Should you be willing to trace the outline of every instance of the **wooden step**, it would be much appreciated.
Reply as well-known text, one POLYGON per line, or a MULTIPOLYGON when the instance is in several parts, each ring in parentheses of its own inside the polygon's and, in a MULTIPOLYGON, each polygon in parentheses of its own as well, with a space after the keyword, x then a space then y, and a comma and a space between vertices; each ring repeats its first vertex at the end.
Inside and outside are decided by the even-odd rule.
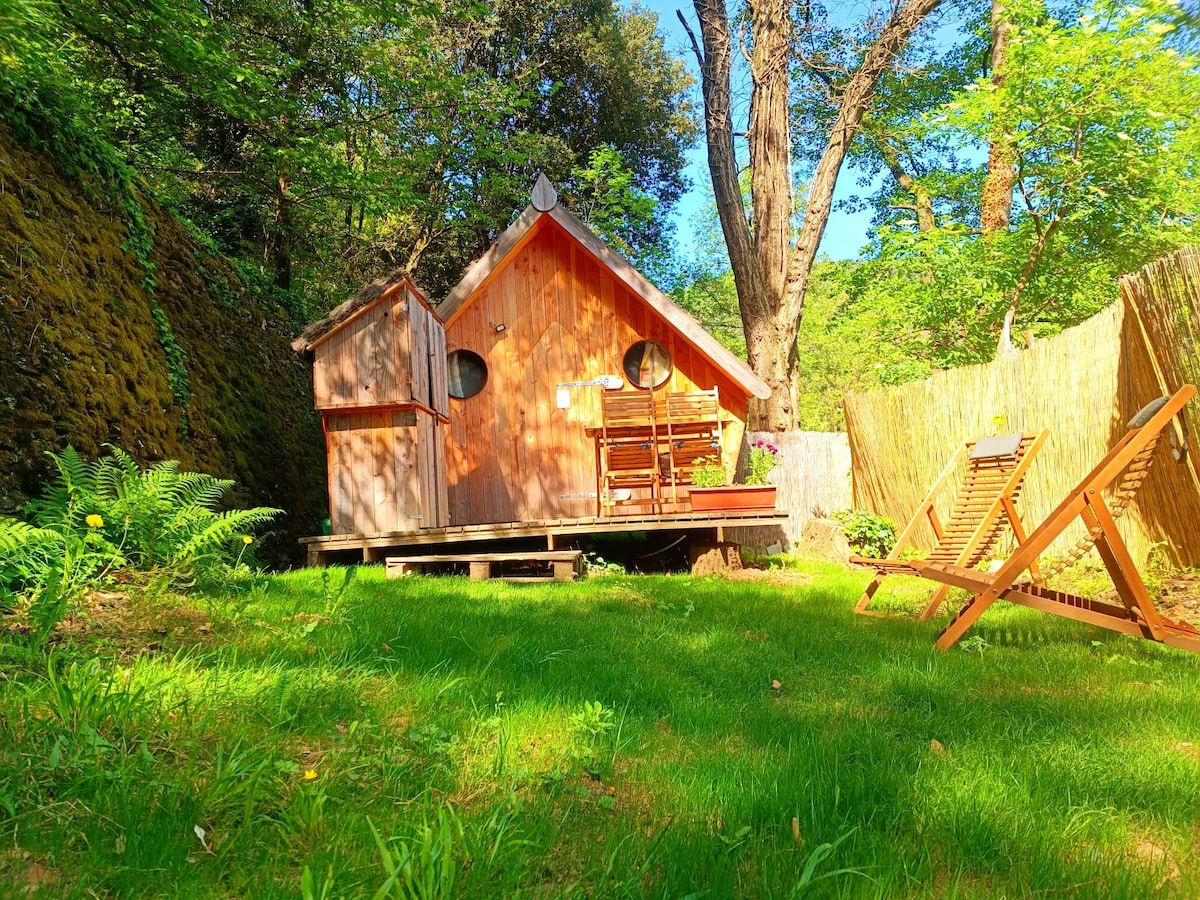
POLYGON ((513 581, 570 581, 582 572, 582 552, 577 550, 556 550, 453 554, 435 554, 386 557, 386 574, 388 578, 396 578, 411 574, 421 574, 434 569, 455 565, 468 565, 471 580, 485 580, 498 577, 513 581), (492 574, 506 565, 528 565, 547 564, 551 574, 544 576, 532 576, 528 575, 510 576, 492 574))

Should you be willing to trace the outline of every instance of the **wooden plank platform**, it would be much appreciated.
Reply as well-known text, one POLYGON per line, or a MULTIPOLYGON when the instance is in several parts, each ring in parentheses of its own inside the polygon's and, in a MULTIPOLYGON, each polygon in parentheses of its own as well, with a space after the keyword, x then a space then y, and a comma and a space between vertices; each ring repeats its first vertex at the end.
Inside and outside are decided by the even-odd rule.
POLYGON ((371 534, 342 534, 301 538, 300 542, 307 550, 308 565, 324 565, 330 553, 359 552, 365 562, 379 561, 389 556, 401 555, 405 548, 435 545, 449 545, 518 539, 544 540, 547 550, 554 550, 560 542, 584 536, 638 532, 669 531, 698 533, 716 530, 719 534, 725 528, 783 525, 788 520, 785 512, 770 510, 746 510, 717 512, 689 512, 611 517, 590 516, 574 518, 488 524, 462 525, 371 534))
POLYGON ((390 556, 386 558, 386 577, 397 578, 411 574, 423 574, 433 568, 442 568, 452 565, 468 565, 471 580, 486 580, 496 577, 506 580, 524 582, 547 581, 571 581, 582 571, 582 552, 577 550, 543 551, 390 556), (514 575, 496 574, 495 566, 534 564, 549 564, 550 575, 514 575))

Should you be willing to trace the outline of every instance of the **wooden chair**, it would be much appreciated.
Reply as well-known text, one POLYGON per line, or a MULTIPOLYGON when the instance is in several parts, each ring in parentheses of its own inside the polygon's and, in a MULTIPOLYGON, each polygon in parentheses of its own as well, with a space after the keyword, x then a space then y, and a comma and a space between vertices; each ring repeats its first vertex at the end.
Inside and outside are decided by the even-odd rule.
POLYGON ((1181 421, 1184 406, 1195 394, 1196 388, 1187 384, 1173 395, 1161 398, 1144 408, 1130 423, 1128 432, 995 573, 983 573, 944 561, 928 561, 918 567, 917 574, 949 586, 962 587, 974 593, 938 638, 937 646, 944 651, 954 644, 996 600, 1001 599, 1123 633, 1147 638, 1200 653, 1200 632, 1185 622, 1168 621, 1157 612, 1115 523, 1145 479, 1163 431, 1177 416, 1181 418, 1175 433, 1185 438, 1177 445, 1178 459, 1186 452, 1186 430, 1181 421), (1075 519, 1081 519, 1088 533, 1079 546, 1096 547, 1116 589, 1121 605, 1089 599, 1018 580, 1075 519), (1108 501, 1103 492, 1112 488, 1108 501))
POLYGON ((680 486, 692 484, 692 473, 704 462, 720 462, 722 455, 722 434, 721 411, 718 392, 716 386, 710 391, 674 392, 667 393, 664 399, 665 436, 667 443, 667 465, 663 474, 671 488, 670 500, 673 504, 680 502, 678 490, 680 486))
MULTIPOLYGON (((889 574, 920 575, 922 567, 935 562, 944 562, 969 569, 988 557, 994 550, 1007 522, 1018 545, 1027 539, 1016 506, 1027 469, 1048 435, 1047 430, 1033 434, 1015 434, 966 442, 953 456, 898 537, 892 550, 884 560, 852 556, 852 562, 874 567, 877 573, 854 608, 857 614, 883 616, 867 608, 883 580, 889 574), (908 547, 921 524, 928 521, 938 542, 926 558, 918 560, 900 560, 899 556, 908 547), (943 524, 935 509, 935 502, 965 462, 965 470, 948 517, 943 524)), ((923 621, 936 613, 949 592, 949 586, 942 585, 935 591, 921 615, 923 621)), ((1034 563, 1034 578, 1040 578, 1034 563)))
POLYGON ((600 433, 601 483, 600 490, 601 510, 604 515, 612 515, 614 506, 622 505, 649 506, 655 512, 661 511, 661 481, 658 454, 658 441, 653 398, 649 392, 605 392, 601 393, 602 428, 600 433), (629 499, 617 499, 613 494, 617 492, 630 491, 629 499), (637 491, 647 491, 647 497, 636 496, 637 491))

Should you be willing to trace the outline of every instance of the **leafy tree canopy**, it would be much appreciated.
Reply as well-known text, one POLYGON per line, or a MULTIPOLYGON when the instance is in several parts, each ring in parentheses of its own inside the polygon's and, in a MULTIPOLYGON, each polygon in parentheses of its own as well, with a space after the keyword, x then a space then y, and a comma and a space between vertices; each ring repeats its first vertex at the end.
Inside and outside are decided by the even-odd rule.
POLYGON ((14 0, 5 6, 6 42, 0 49, 0 87, 25 110, 41 105, 48 113, 32 132, 47 132, 54 113, 67 110, 119 148, 162 197, 215 238, 223 250, 257 264, 279 287, 321 296, 320 305, 391 266, 411 268, 438 295, 459 277, 464 262, 478 255, 524 204, 538 169, 560 184, 567 198, 582 196, 587 187, 575 180, 600 148, 617 155, 631 178, 630 190, 655 204, 626 240, 647 247, 666 240, 666 216, 684 189, 683 154, 696 135, 683 64, 666 55, 653 13, 603 0, 551 0, 533 6, 516 0, 425 0, 415 3, 392 0, 79 0, 51 5, 14 0))
MULTIPOLYGON (((1164 0, 1133 7, 1105 2, 1051 8, 1038 0, 1003 0, 1002 19, 1011 25, 1002 79, 997 77, 987 8, 948 6, 914 33, 897 64, 881 79, 869 113, 852 147, 864 194, 851 204, 875 210, 873 240, 862 262, 815 265, 796 344, 796 405, 802 427, 839 427, 841 394, 926 376, 934 368, 984 361, 994 355, 1007 310, 1015 310, 1014 331, 1045 336, 1080 321, 1116 299, 1116 277, 1189 240, 1195 242, 1200 189, 1196 174, 1200 77, 1192 20, 1164 0), (1007 226, 986 235, 982 219, 990 146, 1009 145, 1013 184, 1007 226)), ((795 180, 813 173, 845 84, 872 32, 861 24, 835 28, 828 17, 793 6, 796 59, 791 75, 790 132, 795 180)), ((738 301, 730 277, 709 246, 720 234, 711 214, 696 228, 707 260, 673 288, 674 295, 733 348, 745 351, 734 337, 738 301)), ((743 169, 742 199, 750 189, 743 169)))
POLYGON ((962 53, 960 70, 931 70, 925 81, 920 71, 894 80, 859 150, 868 170, 892 175, 874 198, 878 226, 870 262, 858 270, 855 303, 863 311, 879 307, 898 310, 908 325, 896 333, 914 355, 943 366, 982 361, 993 355, 1006 311, 1012 307, 1016 330, 1045 336, 1080 321, 1115 299, 1116 277, 1195 237, 1200 198, 1196 167, 1200 129, 1194 97, 1200 96, 1200 58, 1171 46, 1181 19, 1175 4, 1157 1, 1134 7, 1102 2, 1062 21, 1036 0, 1023 0, 1006 8, 1013 24, 1002 83, 969 60, 979 53, 962 53), (1010 227, 993 235, 979 231, 985 165, 980 150, 997 140, 1010 146, 1015 175, 1010 227))

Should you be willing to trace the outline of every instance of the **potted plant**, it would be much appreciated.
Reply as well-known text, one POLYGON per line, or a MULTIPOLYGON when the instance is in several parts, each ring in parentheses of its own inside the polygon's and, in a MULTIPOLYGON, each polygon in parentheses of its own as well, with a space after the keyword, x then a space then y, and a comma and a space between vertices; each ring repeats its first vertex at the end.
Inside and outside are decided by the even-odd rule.
POLYGON ((745 485, 764 486, 768 484, 767 479, 776 464, 778 456, 778 448, 762 439, 759 439, 751 445, 748 462, 748 473, 745 481, 745 485))
POLYGON ((717 457, 702 457, 696 460, 696 466, 692 472, 692 481, 694 486, 704 488, 722 487, 726 485, 726 470, 717 457))
POLYGON ((705 511, 761 509, 774 509, 777 487, 766 483, 767 477, 774 466, 778 455, 778 449, 765 441, 760 440, 751 445, 748 461, 748 473, 744 484, 727 485, 724 467, 715 459, 700 459, 692 474, 693 486, 690 491, 691 509, 705 511))

